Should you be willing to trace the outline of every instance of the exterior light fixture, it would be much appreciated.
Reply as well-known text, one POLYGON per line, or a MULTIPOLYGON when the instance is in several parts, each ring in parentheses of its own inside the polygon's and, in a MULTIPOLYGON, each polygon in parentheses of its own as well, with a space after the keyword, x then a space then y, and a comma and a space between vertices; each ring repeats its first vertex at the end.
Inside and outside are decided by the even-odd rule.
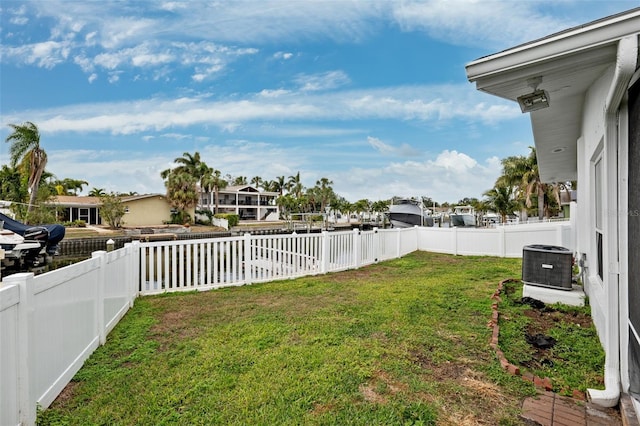
POLYGON ((519 97, 517 99, 523 113, 530 112, 549 107, 549 97, 547 91, 536 88, 542 81, 542 77, 534 77, 527 81, 529 86, 533 89, 533 93, 526 94, 519 97))

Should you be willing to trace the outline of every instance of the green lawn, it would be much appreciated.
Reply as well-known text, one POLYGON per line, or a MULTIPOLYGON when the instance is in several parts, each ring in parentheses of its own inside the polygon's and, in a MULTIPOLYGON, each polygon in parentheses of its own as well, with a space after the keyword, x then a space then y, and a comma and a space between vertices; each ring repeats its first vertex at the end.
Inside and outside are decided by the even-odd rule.
POLYGON ((51 407, 39 415, 39 424, 112 425, 228 425, 403 425, 520 424, 518 416, 522 399, 535 392, 531 385, 502 371, 489 345, 492 295, 500 280, 520 276, 521 260, 486 257, 458 257, 417 251, 403 258, 346 272, 200 293, 176 294, 141 298, 109 336, 106 345, 98 349, 51 407))

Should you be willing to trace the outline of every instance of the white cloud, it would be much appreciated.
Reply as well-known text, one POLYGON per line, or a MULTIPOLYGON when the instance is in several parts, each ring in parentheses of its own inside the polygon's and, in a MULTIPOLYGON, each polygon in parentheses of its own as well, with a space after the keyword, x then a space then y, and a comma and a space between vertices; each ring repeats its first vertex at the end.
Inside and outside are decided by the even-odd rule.
MULTIPOLYGON (((118 2, 71 2, 60 0, 37 1, 12 11, 11 19, 16 25, 16 32, 27 20, 36 22, 46 19, 54 21, 50 37, 30 44, 18 37, 15 45, 0 46, 0 56, 22 63, 51 68, 72 58, 88 74, 96 71, 74 59, 80 57, 108 70, 131 67, 152 69, 157 80, 160 67, 169 63, 175 69, 194 68, 193 81, 202 82, 244 55, 255 55, 262 44, 292 40, 305 41, 334 41, 340 43, 356 43, 374 36, 385 26, 397 25, 404 31, 421 31, 447 43, 493 49, 505 47, 536 38, 584 21, 571 21, 553 16, 561 16, 556 10, 573 8, 572 15, 589 15, 587 7, 576 12, 575 3, 570 1, 550 7, 548 2, 495 1, 490 3, 474 0, 441 1, 437 0, 417 1, 413 0, 393 1, 384 0, 354 1, 307 1, 267 0, 256 2, 216 2, 179 2, 175 1, 126 3, 118 2), (184 40, 202 40, 196 43, 184 40)), ((300 86, 308 91, 332 89, 350 83, 345 73, 335 72, 324 75, 301 76, 300 86)), ((272 55, 275 59, 286 60, 295 57, 291 52, 279 51, 272 55)), ((171 71, 163 70, 161 75, 165 76, 171 71)))
POLYGON ((410 156, 414 156, 418 154, 418 151, 407 144, 403 144, 396 146, 389 144, 385 143, 379 139, 374 137, 367 137, 367 141, 374 149, 378 151, 382 154, 386 156, 401 156, 405 157, 410 156))
MULTIPOLYGON (((406 31, 418 30, 427 32, 431 36, 450 43, 466 46, 472 45, 480 47, 492 46, 497 47, 507 47, 544 36, 576 24, 566 20, 558 19, 539 10, 545 6, 544 2, 493 1, 489 4, 483 1, 471 0, 441 1, 435 0, 411 1, 393 3, 393 15, 400 26, 406 31)), ((571 2, 567 2, 569 8, 571 2)))
POLYGON ((276 59, 282 59, 286 60, 290 59, 294 56, 293 53, 285 52, 277 52, 272 56, 276 59))
POLYGON ((26 25, 29 21, 29 19, 27 17, 23 16, 14 16, 8 21, 12 24, 22 26, 22 25, 26 25))
MULTIPOLYGON (((291 93, 283 96, 263 91, 256 96, 231 101, 213 100, 203 98, 153 99, 114 103, 100 103, 30 111, 30 115, 43 131, 57 132, 66 131, 86 131, 109 132, 113 134, 128 134, 195 125, 212 125, 232 131, 246 123, 270 120, 289 122, 304 120, 319 122, 330 120, 352 120, 388 119, 429 123, 437 125, 457 119, 479 122, 494 123, 521 117, 518 107, 500 100, 491 106, 477 100, 485 97, 463 85, 459 87, 418 86, 352 91, 315 95, 291 93), (441 98, 458 98, 456 103, 441 100, 441 98)), ((15 117, 6 115, 1 118, 4 125, 16 121, 15 117)), ((119 78, 119 72, 113 72, 108 80, 115 83, 119 78)))
POLYGON ((277 98, 286 95, 290 93, 290 91, 283 89, 279 89, 273 90, 263 89, 259 94, 259 96, 267 98, 277 98))
POLYGON ((300 90, 304 92, 328 90, 337 88, 349 84, 351 79, 342 71, 337 71, 332 71, 310 75, 301 74, 296 77, 295 82, 300 86, 300 90))
POLYGON ((444 150, 433 159, 411 160, 400 162, 393 162, 379 168, 368 168, 354 167, 332 176, 335 191, 349 199, 354 201, 361 198, 367 198, 374 201, 388 199, 393 196, 428 196, 441 203, 446 201, 454 203, 463 198, 468 197, 482 198, 482 193, 492 187, 501 170, 496 164, 495 158, 491 158, 481 163, 465 154, 452 151, 444 150))

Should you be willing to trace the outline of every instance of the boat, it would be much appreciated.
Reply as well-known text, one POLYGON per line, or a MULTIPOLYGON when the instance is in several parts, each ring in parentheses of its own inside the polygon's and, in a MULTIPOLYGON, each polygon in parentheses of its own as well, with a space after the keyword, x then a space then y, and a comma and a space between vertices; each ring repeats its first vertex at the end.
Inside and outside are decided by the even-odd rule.
POLYGON ((2 259, 2 269, 8 268, 21 271, 40 264, 40 253, 42 249, 41 244, 36 241, 27 241, 21 236, 7 229, 0 229, 0 248, 4 250, 4 255, 2 259))
POLYGON ((449 214, 451 226, 456 227, 476 227, 476 222, 475 211, 473 206, 468 205, 460 206, 455 206, 453 212, 449 214))
POLYGON ((429 210, 424 208, 421 202, 411 199, 401 199, 395 201, 389 208, 388 215, 392 227, 400 228, 404 228, 416 226, 427 226, 431 227, 435 224, 429 210))
POLYGON ((0 248, 4 250, 4 259, 2 259, 2 268, 8 268, 23 271, 45 264, 48 260, 48 256, 53 256, 58 254, 59 242, 64 238, 65 232, 65 228, 61 225, 56 224, 37 226, 32 226, 24 224, 0 213, 0 248))
POLYGON ((488 212, 482 216, 481 219, 482 226, 487 227, 494 227, 497 225, 501 223, 501 217, 498 213, 488 212))

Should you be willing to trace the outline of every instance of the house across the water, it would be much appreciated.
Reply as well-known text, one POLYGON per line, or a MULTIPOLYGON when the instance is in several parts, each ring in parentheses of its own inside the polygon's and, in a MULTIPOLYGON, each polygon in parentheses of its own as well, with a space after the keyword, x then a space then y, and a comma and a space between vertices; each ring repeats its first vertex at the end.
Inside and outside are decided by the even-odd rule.
MULTIPOLYGON (((125 214, 123 218, 124 226, 148 226, 161 225, 170 221, 173 208, 165 196, 161 194, 146 194, 144 195, 122 196, 121 200, 125 208, 125 214)), ((62 222, 70 222, 81 220, 90 225, 102 225, 103 221, 100 214, 101 204, 100 197, 84 196, 57 196, 51 203, 59 207, 58 220, 62 222)), ((193 217, 194 213, 193 208, 189 213, 193 217)))
POLYGON ((198 209, 216 212, 216 204, 218 213, 230 213, 237 214, 241 220, 274 221, 279 220, 279 208, 275 201, 280 194, 277 192, 271 192, 261 191, 249 185, 242 185, 238 186, 229 186, 218 191, 218 198, 216 203, 216 193, 213 191, 202 193, 198 209))

